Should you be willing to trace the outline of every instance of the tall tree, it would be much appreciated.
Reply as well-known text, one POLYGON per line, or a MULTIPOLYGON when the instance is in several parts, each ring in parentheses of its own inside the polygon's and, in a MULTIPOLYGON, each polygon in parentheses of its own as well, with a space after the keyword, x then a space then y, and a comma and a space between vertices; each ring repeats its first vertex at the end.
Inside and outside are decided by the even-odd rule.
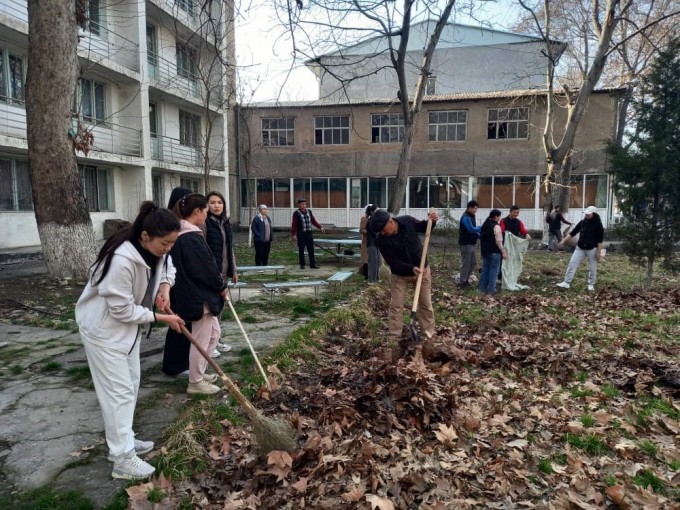
POLYGON ((77 166, 73 142, 69 135, 71 124, 72 104, 78 73, 77 48, 77 15, 83 17, 87 2, 70 0, 28 0, 29 44, 26 96, 28 152, 34 208, 44 258, 49 274, 60 277, 85 277, 95 254, 94 233, 77 166))
POLYGON ((579 124, 587 108, 590 96, 602 77, 608 60, 625 43, 629 43, 635 38, 642 38, 660 22, 672 19, 678 12, 667 12, 646 20, 634 31, 628 30, 621 40, 614 37, 622 25, 630 21, 630 14, 634 6, 643 2, 632 0, 593 0, 554 2, 544 0, 533 6, 526 0, 519 0, 536 29, 546 42, 545 51, 547 66, 546 78, 547 100, 547 112, 542 139, 547 165, 547 170, 544 184, 548 197, 546 204, 559 205, 564 211, 568 210, 569 202, 571 173, 574 161, 575 139, 579 124), (567 68, 561 77, 558 73, 558 65, 551 38, 569 33, 563 27, 569 27, 573 29, 569 40, 573 66, 567 68), (560 126, 556 120, 558 108, 564 108, 566 112, 564 124, 560 126))
POLYGON ((680 240, 680 133, 677 128, 680 124, 680 39, 676 39, 657 58, 648 76, 642 79, 641 99, 633 101, 632 106, 636 116, 636 128, 627 147, 611 146, 612 170, 615 182, 615 189, 625 220, 620 230, 624 240, 624 249, 631 259, 646 266, 646 288, 651 287, 655 260, 663 258, 668 265, 673 259, 676 245, 680 240))
MULTIPOLYGON (((352 80, 366 77, 361 73, 375 74, 378 70, 375 66, 367 65, 366 61, 376 57, 381 59, 384 53, 389 57, 389 66, 394 72, 398 85, 397 98, 403 117, 403 132, 393 192, 389 198, 389 211, 397 214, 404 198, 409 175, 414 133, 420 115, 433 56, 441 35, 452 13, 456 0, 441 2, 434 0, 404 0, 400 3, 392 0, 335 0, 329 1, 311 0, 309 9, 312 13, 306 21, 287 8, 282 10, 288 15, 286 20, 295 36, 296 27, 308 39, 315 41, 309 45, 316 51, 322 51, 330 46, 335 49, 371 39, 380 39, 377 48, 387 45, 385 50, 377 50, 375 55, 361 56, 356 63, 357 74, 350 78, 338 76, 332 65, 327 67, 313 55, 306 55, 324 66, 324 71, 335 77, 343 86, 348 86, 352 80), (412 26, 418 18, 424 16, 433 27, 417 65, 417 78, 412 90, 408 79, 415 55, 408 49, 412 26), (314 40, 314 31, 323 33, 323 45, 319 39, 314 40), (314 7, 320 8, 324 16, 319 16, 319 10, 314 7)), ((296 43, 295 50, 304 53, 301 44, 296 43)), ((303 2, 296 2, 300 8, 303 2)))

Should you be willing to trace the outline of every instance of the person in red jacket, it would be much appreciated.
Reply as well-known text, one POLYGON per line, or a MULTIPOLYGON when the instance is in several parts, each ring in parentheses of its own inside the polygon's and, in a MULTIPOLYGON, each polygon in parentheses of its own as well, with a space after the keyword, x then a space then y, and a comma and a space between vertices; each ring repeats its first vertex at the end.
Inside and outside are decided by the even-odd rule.
POLYGON ((531 240, 531 236, 522 221, 518 217, 521 209, 516 205, 512 205, 510 209, 509 214, 506 218, 501 219, 500 226, 504 237, 507 230, 517 237, 523 237, 528 240, 531 240))
POLYGON ((299 253, 299 263, 301 269, 305 269, 305 263, 304 250, 307 249, 309 260, 309 266, 313 269, 318 269, 315 258, 312 226, 317 227, 323 233, 325 232, 324 228, 318 222, 310 210, 306 208, 307 202, 305 198, 300 198, 297 200, 298 208, 293 214, 291 228, 291 235, 293 239, 297 241, 299 253))

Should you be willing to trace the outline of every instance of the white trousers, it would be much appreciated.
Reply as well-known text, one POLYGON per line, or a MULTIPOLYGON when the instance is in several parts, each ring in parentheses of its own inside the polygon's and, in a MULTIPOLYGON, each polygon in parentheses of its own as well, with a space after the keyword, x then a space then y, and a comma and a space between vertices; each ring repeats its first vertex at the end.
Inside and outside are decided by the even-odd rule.
POLYGON ((597 248, 586 250, 576 247, 568 265, 564 280, 566 283, 570 283, 573 279, 577 269, 587 256, 589 266, 589 270, 587 280, 587 285, 595 285, 597 276, 597 270, 598 262, 596 258, 596 254, 597 248))
POLYGON ((139 333, 134 346, 129 354, 124 353, 92 344, 84 336, 82 339, 96 393, 101 409, 104 421, 106 441, 111 455, 116 456, 124 454, 134 450, 134 433, 132 427, 140 381, 140 336, 139 333))

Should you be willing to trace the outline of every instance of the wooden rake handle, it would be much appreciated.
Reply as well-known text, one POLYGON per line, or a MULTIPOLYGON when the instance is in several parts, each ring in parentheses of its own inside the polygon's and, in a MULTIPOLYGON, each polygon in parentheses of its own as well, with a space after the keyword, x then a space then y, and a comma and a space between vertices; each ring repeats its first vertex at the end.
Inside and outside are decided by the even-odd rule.
POLYGON ((428 214, 428 221, 426 229, 424 243, 419 266, 420 272, 418 276, 414 293, 414 297, 411 311, 414 313, 417 311, 420 290, 422 285, 423 273, 425 265, 429 244, 433 220, 429 217, 429 212, 428 214))

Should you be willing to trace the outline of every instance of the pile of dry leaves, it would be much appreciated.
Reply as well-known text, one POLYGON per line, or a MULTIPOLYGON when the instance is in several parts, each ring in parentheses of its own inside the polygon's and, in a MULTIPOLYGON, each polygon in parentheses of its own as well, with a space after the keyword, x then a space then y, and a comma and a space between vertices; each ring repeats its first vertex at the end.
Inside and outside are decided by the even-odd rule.
MULTIPOLYGON (((454 317, 424 349, 425 365, 414 362, 409 352, 394 362, 392 349, 356 331, 330 331, 314 366, 300 364, 297 371, 286 373, 275 392, 261 393, 255 404, 268 416, 286 416, 299 433, 299 449, 291 454, 275 451, 260 459, 248 430, 225 423, 225 432, 205 446, 211 468, 190 480, 174 481, 163 478, 129 489, 131 508, 173 508, 182 497, 192 496, 195 509, 335 509, 556 508, 673 508, 678 506, 680 453, 678 350, 677 339, 645 338, 645 326, 617 313, 625 309, 664 314, 676 313, 680 294, 627 294, 604 290, 587 305, 556 296, 511 295, 498 298, 441 294, 436 297, 454 317), (456 311, 473 301, 483 315, 476 324, 456 322, 456 311), (166 499, 151 506, 145 495, 153 486, 162 488, 166 499)), ((376 308, 374 315, 382 318, 386 311, 376 308)))

